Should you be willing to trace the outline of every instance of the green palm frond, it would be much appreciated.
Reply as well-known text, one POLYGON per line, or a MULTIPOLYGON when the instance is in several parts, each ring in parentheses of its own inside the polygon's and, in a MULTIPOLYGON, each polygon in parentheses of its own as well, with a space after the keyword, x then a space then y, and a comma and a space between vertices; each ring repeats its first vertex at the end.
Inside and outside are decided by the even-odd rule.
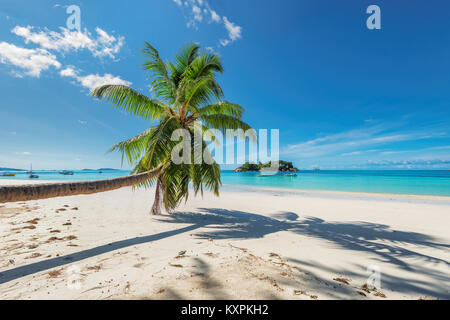
POLYGON ((180 123, 178 122, 176 118, 172 116, 161 121, 154 129, 151 133, 147 142, 146 151, 147 155, 146 166, 148 168, 155 168, 161 163, 171 160, 171 153, 177 142, 171 140, 173 132, 177 129, 181 129, 180 123))
POLYGON ((168 69, 166 65, 162 60, 159 55, 158 51, 148 43, 146 41, 144 47, 142 51, 147 60, 143 64, 143 69, 150 72, 150 74, 153 78, 152 83, 152 88, 156 95, 168 103, 172 103, 175 99, 175 93, 176 89, 172 80, 169 75, 168 69))
POLYGON ((226 115, 234 117, 238 119, 242 119, 243 109, 241 106, 225 101, 221 101, 216 103, 208 105, 207 105, 199 109, 198 112, 200 116, 217 115, 226 115))
POLYGON ((248 124, 237 118, 229 115, 223 114, 213 114, 211 115, 204 115, 199 118, 204 124, 207 128, 220 130, 224 134, 226 134, 227 129, 237 130, 238 129, 242 129, 244 132, 248 130, 252 129, 248 124))
POLYGON ((170 71, 172 80, 175 86, 178 87, 178 85, 181 80, 184 73, 189 66, 196 57, 198 57, 199 45, 194 43, 191 43, 184 46, 176 56, 176 62, 177 63, 173 64, 169 62, 168 64, 170 71))
POLYGON ((169 112, 169 107, 166 105, 156 100, 150 98, 142 94, 127 86, 121 85, 104 85, 97 88, 92 91, 91 95, 98 98, 107 100, 119 109, 127 112, 133 115, 138 116, 146 120, 153 120, 158 119, 163 115, 169 112))
POLYGON ((122 165, 125 156, 130 164, 133 164, 136 160, 140 159, 142 155, 145 151, 151 132, 155 129, 151 126, 150 128, 139 134, 127 140, 118 143, 111 147, 109 151, 110 152, 118 150, 122 153, 122 165))
POLYGON ((198 79, 189 81, 189 83, 185 89, 185 98, 184 102, 189 106, 196 107, 210 103, 214 101, 220 100, 223 95, 223 91, 213 76, 207 76, 203 77, 199 77, 198 79))
POLYGON ((209 76, 216 72, 223 73, 223 67, 220 58, 216 53, 211 52, 207 52, 195 58, 186 70, 184 74, 184 78, 195 79, 200 77, 209 76))

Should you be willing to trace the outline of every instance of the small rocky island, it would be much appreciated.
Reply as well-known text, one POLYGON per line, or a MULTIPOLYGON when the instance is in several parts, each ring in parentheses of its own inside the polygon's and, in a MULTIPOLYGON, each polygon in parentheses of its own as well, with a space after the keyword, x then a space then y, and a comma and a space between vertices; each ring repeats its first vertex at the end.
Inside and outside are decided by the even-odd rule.
MULTIPOLYGON (((258 164, 246 162, 242 166, 235 169, 234 172, 260 172, 262 168, 269 168, 271 165, 271 161, 264 163, 259 162, 258 164)), ((279 171, 282 172, 295 172, 299 171, 298 169, 293 166, 292 162, 291 162, 280 160, 279 163, 279 171)))

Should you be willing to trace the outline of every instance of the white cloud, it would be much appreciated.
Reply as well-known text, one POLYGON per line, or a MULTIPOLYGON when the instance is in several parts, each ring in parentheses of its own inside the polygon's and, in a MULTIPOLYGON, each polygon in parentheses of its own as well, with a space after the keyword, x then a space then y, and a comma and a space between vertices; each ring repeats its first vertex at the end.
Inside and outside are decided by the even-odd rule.
MULTIPOLYGON (((62 66, 57 60, 55 56, 43 49, 29 49, 13 45, 6 42, 0 42, 0 62, 4 64, 9 64, 25 70, 25 73, 34 77, 40 77, 41 72, 46 70, 53 66, 58 69, 62 66)), ((16 76, 21 76, 21 73, 16 73, 16 76)))
POLYGON ((220 46, 226 46, 235 41, 242 38, 242 27, 232 22, 226 17, 222 17, 214 10, 210 6, 207 0, 187 0, 183 2, 182 0, 173 0, 183 11, 188 9, 186 16, 188 20, 186 24, 188 28, 192 27, 197 28, 200 23, 205 20, 204 18, 209 16, 211 17, 206 19, 209 23, 214 22, 223 25, 227 33, 227 38, 219 39, 220 46))
POLYGON ((131 85, 131 82, 126 81, 117 76, 114 76, 110 74, 103 74, 105 75, 101 76, 98 74, 91 74, 86 76, 78 77, 77 78, 81 85, 92 90, 100 86, 108 84, 119 85, 127 85, 127 86, 131 85))
POLYGON ((360 155, 361 153, 361 151, 353 151, 355 152, 344 153, 340 155, 345 156, 360 155))
POLYGON ((203 20, 202 12, 200 8, 198 6, 194 5, 193 5, 192 9, 193 15, 193 17, 195 21, 200 22, 203 20))
POLYGON ((236 25, 228 20, 227 17, 223 17, 224 24, 226 29, 227 29, 230 40, 233 41, 237 40, 241 38, 241 27, 236 25))
POLYGON ((221 21, 219 20, 221 20, 219 15, 213 10, 210 10, 211 17, 212 21, 217 22, 217 23, 221 21))
POLYGON ((68 67, 60 71, 60 75, 64 77, 76 77, 77 75, 77 71, 75 71, 75 69, 71 67, 68 67))
POLYGON ((15 154, 20 155, 31 155, 31 152, 24 151, 26 152, 15 152, 15 154))
POLYGON ((37 44, 42 48, 49 50, 54 50, 60 52, 68 52, 72 50, 77 51, 77 50, 86 49, 90 51, 94 57, 106 57, 115 58, 115 56, 120 50, 124 42, 124 37, 120 36, 117 38, 109 34, 100 28, 96 28, 97 37, 93 38, 91 34, 85 29, 85 32, 75 31, 71 31, 65 28, 61 27, 59 32, 52 31, 47 29, 35 31, 35 27, 29 26, 25 27, 17 26, 11 31, 15 34, 24 38, 26 44, 33 43, 37 44))
POLYGON ((78 119, 78 123, 82 125, 84 125, 88 123, 87 121, 79 120, 78 119))
POLYGON ((73 78, 80 84, 84 87, 92 91, 94 89, 103 85, 109 84, 118 85, 125 85, 130 86, 131 82, 124 80, 117 76, 114 76, 110 74, 105 74, 102 76, 98 74, 91 74, 84 76, 79 76, 78 71, 71 67, 67 67, 67 68, 61 71, 60 75, 64 77, 69 77, 73 78))
POLYGON ((241 39, 242 37, 242 28, 239 26, 231 22, 224 15, 223 19, 224 25, 228 33, 228 39, 222 39, 220 40, 220 44, 224 47, 236 40, 241 39))
POLYGON ((219 40, 221 45, 224 47, 228 45, 231 41, 227 39, 222 39, 220 40, 219 40))
POLYGON ((375 149, 361 150, 361 149, 373 146, 388 146, 398 142, 414 141, 435 138, 440 138, 444 137, 440 131, 431 132, 425 129, 421 130, 402 132, 387 132, 393 129, 388 123, 384 125, 378 125, 345 131, 344 132, 332 134, 309 140, 301 143, 290 145, 280 153, 290 155, 296 155, 300 158, 326 156, 328 155, 333 156, 337 154, 344 156, 360 155, 361 154, 379 152, 379 154, 393 154, 394 152, 390 150, 375 149))

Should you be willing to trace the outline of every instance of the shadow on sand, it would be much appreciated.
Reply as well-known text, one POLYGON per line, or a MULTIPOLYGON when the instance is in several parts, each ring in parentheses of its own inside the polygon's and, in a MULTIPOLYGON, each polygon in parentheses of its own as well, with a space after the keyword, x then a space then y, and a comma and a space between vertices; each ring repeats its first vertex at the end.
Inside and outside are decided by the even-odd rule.
MULTIPOLYGON (((397 278, 383 273, 383 284, 390 289, 400 292, 427 295, 443 298, 450 298, 450 294, 446 284, 450 283, 450 272, 446 273, 439 272, 436 268, 427 268, 423 266, 423 262, 430 262, 434 264, 442 264, 450 270, 448 261, 406 248, 420 246, 448 251, 450 246, 439 239, 420 233, 393 230, 387 225, 365 222, 328 222, 315 217, 306 217, 302 219, 294 212, 283 212, 274 214, 270 217, 246 212, 213 208, 201 208, 198 213, 181 212, 154 218, 162 222, 177 224, 189 224, 189 226, 156 234, 119 241, 60 257, 49 259, 0 272, 0 283, 4 283, 21 277, 57 267, 130 246, 147 243, 199 229, 194 235, 198 238, 207 239, 257 239, 276 232, 285 231, 297 234, 325 240, 338 248, 359 252, 369 252, 382 262, 392 264, 399 268, 415 273, 425 274, 433 279, 432 283, 397 278), (409 258, 409 263, 403 260, 409 258)), ((342 270, 334 270, 318 265, 309 267, 325 269, 336 274, 349 273, 342 270)), ((295 263, 299 266, 308 266, 305 262, 295 259, 287 258, 290 262, 295 263)), ((360 276, 366 272, 365 267, 361 266, 361 272, 360 276)))

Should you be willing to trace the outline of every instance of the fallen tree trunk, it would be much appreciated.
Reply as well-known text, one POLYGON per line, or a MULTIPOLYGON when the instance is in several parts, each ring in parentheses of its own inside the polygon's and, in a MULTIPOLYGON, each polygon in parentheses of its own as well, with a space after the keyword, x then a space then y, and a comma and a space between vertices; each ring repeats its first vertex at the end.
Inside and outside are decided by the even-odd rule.
POLYGON ((102 180, 71 182, 62 182, 22 185, 0 186, 0 203, 23 201, 36 200, 58 197, 98 193, 118 189, 123 187, 132 186, 144 182, 154 177, 159 174, 159 168, 154 169, 154 170, 139 174, 116 178, 102 180))

